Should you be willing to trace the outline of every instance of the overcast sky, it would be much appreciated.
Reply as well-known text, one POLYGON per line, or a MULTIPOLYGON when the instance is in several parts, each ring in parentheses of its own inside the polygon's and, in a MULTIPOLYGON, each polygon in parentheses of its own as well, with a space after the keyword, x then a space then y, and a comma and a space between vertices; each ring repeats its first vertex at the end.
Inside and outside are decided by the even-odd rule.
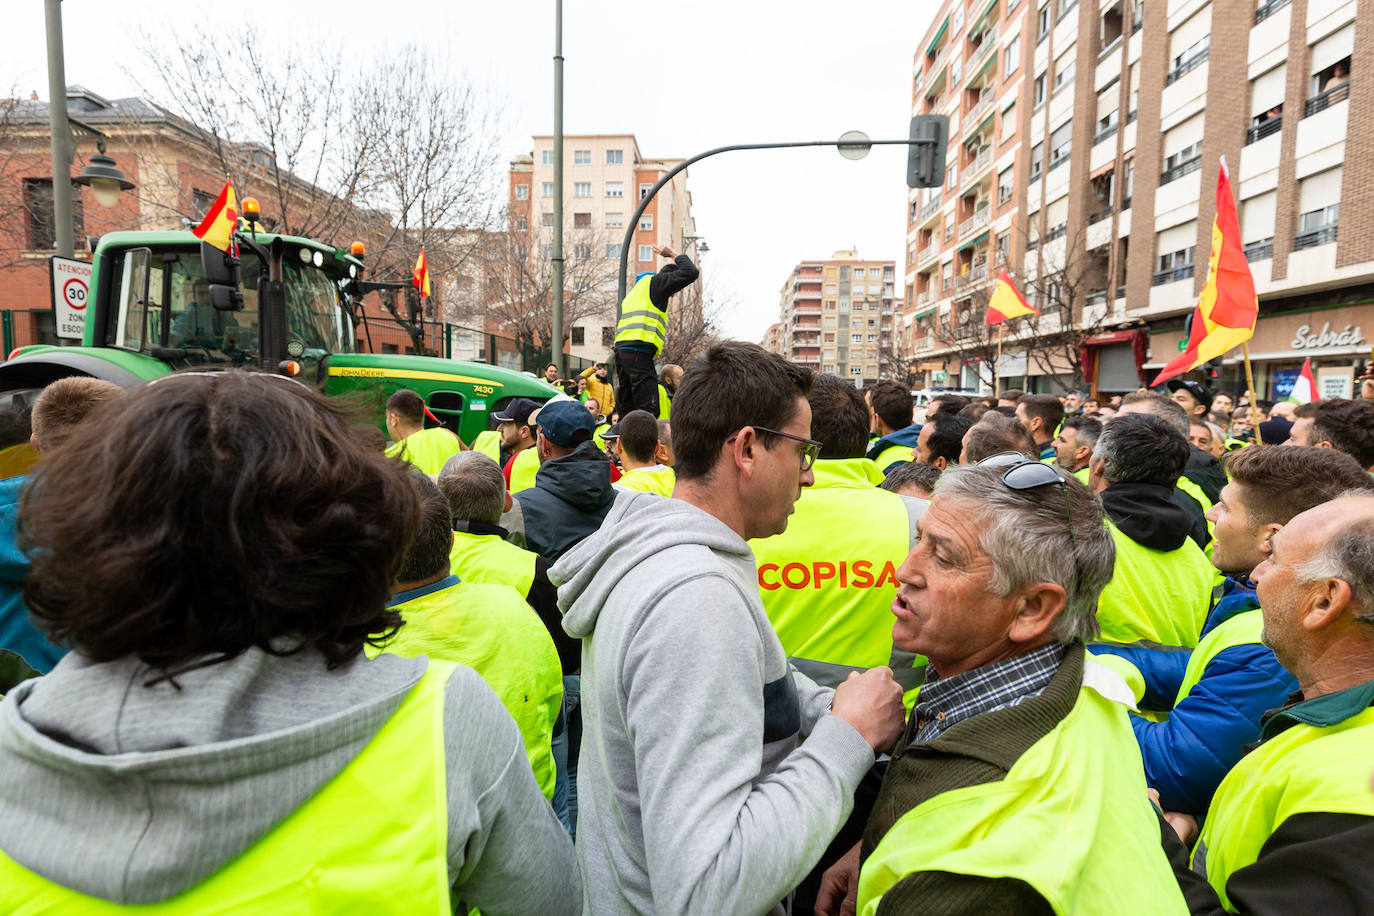
MULTIPOLYGON (((565 133, 634 133, 646 157, 684 157, 732 143, 831 139, 852 128, 881 140, 904 137, 909 117, 913 57, 936 3, 851 0, 845 3, 703 0, 695 4, 569 0, 564 9, 565 133)), ((250 19, 265 31, 277 27, 295 39, 314 34, 349 57, 387 53, 415 40, 444 58, 501 106, 506 159, 531 150, 530 135, 551 133, 554 0, 444 3, 421 0, 336 0, 330 3, 227 4, 202 0, 65 0, 63 6, 67 84, 78 83, 109 97, 138 94, 138 61, 131 60, 134 27, 172 34, 177 25, 197 21, 224 27, 226 55, 234 53, 234 27, 250 19)), ((904 147, 878 147, 864 160, 849 163, 831 149, 731 152, 695 165, 688 171, 697 229, 711 247, 703 268, 736 304, 723 322, 727 335, 757 341, 777 316, 780 288, 798 260, 826 258, 839 248, 857 247, 863 258, 895 260, 901 277, 905 227, 904 147)), ((42 0, 9 3, 7 52, 0 64, 0 89, 48 96, 42 0)))

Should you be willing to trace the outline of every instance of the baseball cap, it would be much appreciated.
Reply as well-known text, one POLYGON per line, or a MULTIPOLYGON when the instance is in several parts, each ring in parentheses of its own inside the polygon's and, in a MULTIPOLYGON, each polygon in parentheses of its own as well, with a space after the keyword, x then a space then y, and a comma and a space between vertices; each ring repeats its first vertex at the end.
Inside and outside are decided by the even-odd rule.
POLYGON ((514 422, 524 425, 533 425, 533 416, 540 408, 540 404, 532 399, 524 398, 516 398, 507 404, 505 408, 499 411, 493 411, 491 416, 499 422, 514 422))
POLYGON ((594 419, 581 403, 570 399, 555 399, 546 403, 531 420, 536 423, 544 437, 556 445, 566 448, 570 448, 577 444, 575 434, 579 431, 584 431, 588 434, 579 441, 588 440, 595 428, 594 419))
POLYGON ((1172 379, 1167 382, 1168 391, 1173 392, 1182 389, 1187 391, 1201 404, 1207 409, 1211 408, 1214 396, 1210 389, 1196 381, 1177 379, 1172 379))
POLYGON ((603 441, 608 440, 620 438, 619 427, 619 423, 617 422, 609 427, 607 431, 601 437, 603 441))
POLYGON ((1267 445, 1279 445, 1285 443, 1291 436, 1292 424, 1283 417, 1273 417, 1259 424, 1259 431, 1263 442, 1267 445))

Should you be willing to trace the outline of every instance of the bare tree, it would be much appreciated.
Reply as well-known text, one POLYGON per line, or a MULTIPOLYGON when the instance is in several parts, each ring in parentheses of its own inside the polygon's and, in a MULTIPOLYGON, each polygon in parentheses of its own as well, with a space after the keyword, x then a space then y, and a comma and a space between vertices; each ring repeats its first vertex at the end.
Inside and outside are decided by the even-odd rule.
MULTIPOLYGON (((469 228, 486 228, 491 223, 497 197, 498 134, 492 109, 473 88, 415 46, 352 68, 303 40, 285 48, 274 47, 249 26, 231 55, 223 53, 223 40, 202 28, 173 39, 179 53, 166 55, 167 37, 144 34, 138 42, 155 78, 144 91, 176 121, 176 127, 206 149, 213 166, 233 181, 240 196, 258 196, 268 229, 344 245, 357 238, 366 242, 370 275, 390 279, 408 278, 419 250, 424 247, 432 277, 459 270, 480 251, 469 228)), ((380 305, 410 334, 418 352, 425 352, 424 334, 404 296, 384 295, 380 305)), ((181 167, 172 157, 150 157, 172 170, 181 167)), ((186 208, 186 200, 162 201, 163 207, 186 208)))
POLYGON ((1105 331, 1113 321, 1112 293, 1108 288, 1106 251, 1102 248, 1087 249, 1085 229, 1079 229, 1070 239, 1047 241, 1042 249, 1038 272, 1022 280, 1022 293, 1041 313, 1024 319, 1027 333, 1025 347, 1029 359, 1046 375, 1062 375, 1067 368, 1072 376, 1071 385, 1081 387, 1084 383, 1081 348, 1084 341, 1105 331))
POLYGON ((726 313, 738 307, 738 301, 734 294, 723 289, 719 281, 713 277, 703 279, 680 293, 670 305, 667 312, 665 341, 660 358, 662 362, 685 365, 694 357, 720 339, 719 323, 726 313))

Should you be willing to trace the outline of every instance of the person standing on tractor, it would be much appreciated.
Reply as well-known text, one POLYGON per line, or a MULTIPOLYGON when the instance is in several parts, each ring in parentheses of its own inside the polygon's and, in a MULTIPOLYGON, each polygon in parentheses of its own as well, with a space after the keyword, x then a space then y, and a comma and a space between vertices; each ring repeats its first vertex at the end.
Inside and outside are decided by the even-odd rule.
POLYGON ((640 273, 621 306, 613 350, 616 363, 617 387, 614 401, 621 416, 639 408, 659 418, 658 382, 653 359, 663 349, 666 333, 667 310, 670 297, 695 282, 699 276, 699 270, 686 255, 677 253, 669 246, 652 246, 655 253, 674 262, 657 271, 640 273))

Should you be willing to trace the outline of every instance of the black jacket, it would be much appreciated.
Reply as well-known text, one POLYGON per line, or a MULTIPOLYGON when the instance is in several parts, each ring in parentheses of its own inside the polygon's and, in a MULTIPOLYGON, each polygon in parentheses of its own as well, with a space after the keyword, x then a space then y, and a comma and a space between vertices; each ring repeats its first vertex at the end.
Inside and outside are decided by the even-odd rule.
POLYGON ((552 562, 585 537, 599 528, 614 500, 610 479, 610 460, 592 441, 581 443, 571 454, 546 461, 538 468, 535 486, 513 495, 523 515, 523 533, 527 547, 552 562))
POLYGON ((679 254, 674 263, 663 267, 651 278, 649 292, 651 303, 666 312, 670 297, 695 282, 699 276, 699 270, 685 254, 679 254))
POLYGON ((1190 445, 1190 454, 1183 475, 1196 484, 1214 505, 1219 501, 1221 490, 1228 481, 1220 462, 1216 457, 1196 446, 1190 445))
POLYGON ((1178 549, 1190 535, 1192 520, 1188 511, 1173 502, 1173 493, 1177 488, 1151 484, 1119 483, 1108 486, 1100 495, 1104 510, 1115 526, 1138 544, 1155 550, 1170 551, 1178 549))

